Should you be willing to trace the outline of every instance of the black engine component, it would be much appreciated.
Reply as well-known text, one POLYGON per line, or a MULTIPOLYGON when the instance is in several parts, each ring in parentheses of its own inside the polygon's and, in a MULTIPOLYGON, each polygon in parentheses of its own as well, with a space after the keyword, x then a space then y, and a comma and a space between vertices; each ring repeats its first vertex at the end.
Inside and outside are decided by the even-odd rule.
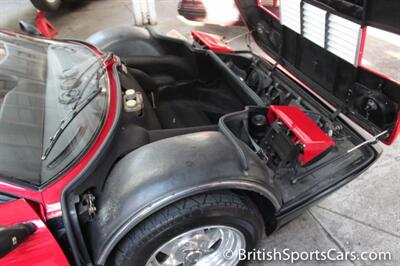
POLYGON ((278 120, 272 124, 264 138, 260 142, 260 147, 265 151, 269 158, 271 158, 271 163, 277 166, 281 166, 283 167, 289 164, 293 164, 297 159, 299 155, 300 151, 300 147, 293 142, 282 125, 281 121, 278 120))
POLYGON ((260 96, 265 93, 272 84, 273 82, 272 78, 267 74, 257 67, 253 66, 250 71, 246 79, 246 82, 248 86, 252 89, 260 96))
POLYGON ((261 69, 254 63, 245 70, 241 68, 236 65, 231 61, 227 61, 226 65, 230 70, 242 80, 245 81, 248 86, 261 97, 265 94, 273 82, 273 79, 261 69))
POLYGON ((249 129, 249 131, 252 137, 256 139, 260 139, 264 137, 267 130, 267 125, 268 127, 267 120, 265 114, 256 114, 250 118, 249 129))
POLYGON ((249 110, 248 123, 248 133, 254 139, 250 139, 250 144, 263 160, 267 157, 268 165, 273 168, 295 168, 297 160, 302 166, 318 160, 328 153, 331 148, 335 145, 331 138, 335 131, 341 131, 341 129, 336 129, 332 123, 328 123, 322 118, 320 114, 310 111, 303 111, 299 106, 282 106, 272 105, 267 108, 253 108, 249 110))
POLYGON ((270 86, 268 90, 266 92, 262 97, 263 101, 268 105, 279 105, 286 104, 287 100, 287 98, 282 90, 275 86, 270 86))
POLYGON ((240 68, 232 61, 227 61, 226 66, 241 80, 245 82, 249 88, 253 90, 262 100, 266 105, 284 105, 288 104, 289 99, 291 95, 290 93, 285 93, 281 87, 279 83, 275 83, 268 70, 259 65, 259 62, 255 61, 249 66, 245 69, 240 68))
POLYGON ((268 164, 272 167, 284 167, 295 162, 302 148, 295 144, 291 138, 292 136, 279 119, 270 126, 266 118, 267 108, 252 108, 249 113, 249 123, 248 123, 250 135, 261 149, 268 159, 268 164))
POLYGON ((35 231, 35 225, 32 223, 26 223, 22 224, 16 224, 12 226, 8 227, 6 227, 0 226, 0 258, 4 256, 13 250, 29 236, 33 234, 35 231))
POLYGON ((396 104, 391 101, 388 97, 381 93, 364 90, 356 89, 355 92, 360 95, 356 99, 354 104, 360 114, 361 114, 367 119, 371 121, 375 124, 382 128, 386 128, 391 126, 391 122, 396 120, 397 113, 397 109, 396 104))
POLYGON ((236 75, 242 80, 246 80, 247 74, 248 73, 244 70, 236 66, 232 61, 228 61, 226 64, 227 67, 236 75))

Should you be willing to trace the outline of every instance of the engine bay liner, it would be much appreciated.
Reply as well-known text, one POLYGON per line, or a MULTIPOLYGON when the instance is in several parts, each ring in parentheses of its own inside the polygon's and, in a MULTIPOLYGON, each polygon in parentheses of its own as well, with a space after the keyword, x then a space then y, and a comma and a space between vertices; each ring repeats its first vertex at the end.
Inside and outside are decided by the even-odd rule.
MULTIPOLYGON (((314 97, 306 93, 295 83, 287 79, 284 74, 260 58, 254 55, 247 56, 231 54, 219 54, 220 57, 231 70, 242 79, 244 83, 255 91, 266 104, 264 107, 256 106, 249 106, 245 110, 224 116, 220 121, 220 128, 228 135, 234 136, 233 141, 243 142, 251 149, 259 154, 261 159, 273 173, 273 179, 281 192, 284 202, 294 202, 313 191, 317 191, 324 187, 328 187, 346 175, 368 164, 374 157, 370 149, 365 146, 345 156, 346 152, 362 142, 361 138, 354 133, 336 114, 323 107, 314 97), (299 160, 299 155, 305 154, 301 142, 296 142, 293 138, 293 132, 287 128, 280 133, 269 136, 267 132, 271 132, 276 125, 268 123, 268 115, 274 107, 295 108, 299 110, 315 123, 318 128, 325 133, 329 144, 315 159, 306 164, 299 160), (264 127, 259 125, 253 126, 254 118, 260 115, 267 118, 264 127), (269 144, 265 145, 266 139, 269 144)), ((292 115, 294 110, 289 110, 292 115)))
POLYGON ((157 35, 150 31, 150 36, 136 36, 129 41, 130 47, 123 47, 120 42, 118 47, 109 46, 105 48, 117 54, 127 66, 126 73, 121 75, 122 94, 126 95, 131 88, 144 96, 143 111, 139 114, 122 110, 119 157, 148 143, 175 136, 195 132, 220 130, 227 136, 231 135, 235 146, 244 145, 258 155, 261 162, 266 165, 275 183, 286 202, 331 185, 348 174, 368 164, 374 157, 374 153, 367 147, 362 147, 348 155, 342 160, 335 162, 335 158, 362 142, 362 139, 346 126, 337 115, 330 111, 283 74, 261 58, 251 54, 228 54, 220 53, 216 56, 213 52, 201 49, 194 49, 183 42, 157 35), (263 130, 255 132, 251 121, 254 116, 260 114, 268 121, 268 113, 274 106, 278 109, 295 108, 303 117, 307 117, 313 127, 307 130, 310 136, 319 130, 326 145, 316 142, 321 148, 308 159, 304 159, 312 144, 300 142, 302 138, 295 138, 293 128, 287 127, 277 128, 281 119, 274 125, 266 123, 265 127, 269 129, 275 127, 274 131, 263 130), (140 42, 141 53, 136 55, 133 42, 138 42, 142 37, 147 42, 140 42), (144 50, 144 43, 152 45, 144 50), (132 138, 133 135, 144 137, 132 138))

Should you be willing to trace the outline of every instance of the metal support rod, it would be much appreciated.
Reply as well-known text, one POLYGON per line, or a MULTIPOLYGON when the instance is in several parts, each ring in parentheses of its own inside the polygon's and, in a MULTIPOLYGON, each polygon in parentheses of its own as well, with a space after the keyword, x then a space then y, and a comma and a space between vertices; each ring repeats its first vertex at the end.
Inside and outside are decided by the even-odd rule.
POLYGON ((250 30, 252 31, 247 31, 236 36, 230 39, 226 40, 225 41, 223 37, 223 41, 228 44, 229 43, 233 41, 242 37, 243 36, 245 36, 252 33, 254 30, 250 30))
POLYGON ((314 172, 330 164, 346 157, 351 153, 355 151, 368 144, 376 142, 378 138, 388 133, 388 129, 378 134, 348 150, 344 153, 332 159, 314 167, 303 173, 291 179, 292 184, 294 184, 300 180, 308 176, 314 172))
POLYGON ((380 137, 388 133, 388 130, 386 130, 382 132, 363 142, 356 146, 351 149, 350 149, 346 152, 349 153, 353 152, 353 151, 358 149, 367 144, 376 142, 378 139, 380 137))

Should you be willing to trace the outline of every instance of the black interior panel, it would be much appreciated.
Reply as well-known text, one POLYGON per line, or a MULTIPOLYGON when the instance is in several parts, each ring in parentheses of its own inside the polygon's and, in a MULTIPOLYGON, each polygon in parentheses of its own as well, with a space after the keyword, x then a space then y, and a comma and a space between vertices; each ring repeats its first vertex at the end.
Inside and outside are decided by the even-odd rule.
MULTIPOLYGON (((138 82, 140 86, 145 93, 146 104, 147 108, 152 108, 145 113, 156 117, 151 119, 159 122, 162 129, 167 129, 193 127, 212 125, 217 124, 220 117, 227 113, 233 112, 244 108, 245 104, 253 103, 248 99, 241 97, 240 92, 236 91, 230 86, 225 76, 220 74, 220 71, 210 57, 203 53, 197 54, 193 53, 187 57, 181 57, 181 55, 170 54, 157 58, 148 57, 134 58, 128 58, 127 62, 130 72, 138 82), (163 63, 155 67, 159 61, 163 63), (194 61, 197 63, 189 64, 194 61)), ((155 126, 150 129, 157 129, 155 126)))

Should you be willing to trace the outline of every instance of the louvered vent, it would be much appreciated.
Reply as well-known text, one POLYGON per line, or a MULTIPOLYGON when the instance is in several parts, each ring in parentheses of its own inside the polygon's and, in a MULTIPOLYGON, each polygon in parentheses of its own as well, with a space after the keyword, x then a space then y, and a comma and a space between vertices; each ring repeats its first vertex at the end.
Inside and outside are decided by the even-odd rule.
POLYGON ((306 38, 352 64, 356 65, 358 61, 360 42, 362 34, 362 30, 361 25, 333 14, 327 14, 327 11, 306 2, 302 4, 302 0, 280 0, 281 23, 299 34, 301 34, 306 38))
POLYGON ((328 19, 327 49, 331 52, 335 54, 345 60, 353 64, 356 64, 358 60, 359 49, 362 30, 360 25, 351 21, 345 19, 335 15, 330 15, 328 19))
POLYGON ((301 32, 301 0, 284 0, 280 2, 281 23, 294 31, 300 34, 301 32))
POLYGON ((326 16, 327 12, 321 9, 307 3, 304 3, 303 8, 303 36, 324 48, 325 42, 325 26, 326 16))

